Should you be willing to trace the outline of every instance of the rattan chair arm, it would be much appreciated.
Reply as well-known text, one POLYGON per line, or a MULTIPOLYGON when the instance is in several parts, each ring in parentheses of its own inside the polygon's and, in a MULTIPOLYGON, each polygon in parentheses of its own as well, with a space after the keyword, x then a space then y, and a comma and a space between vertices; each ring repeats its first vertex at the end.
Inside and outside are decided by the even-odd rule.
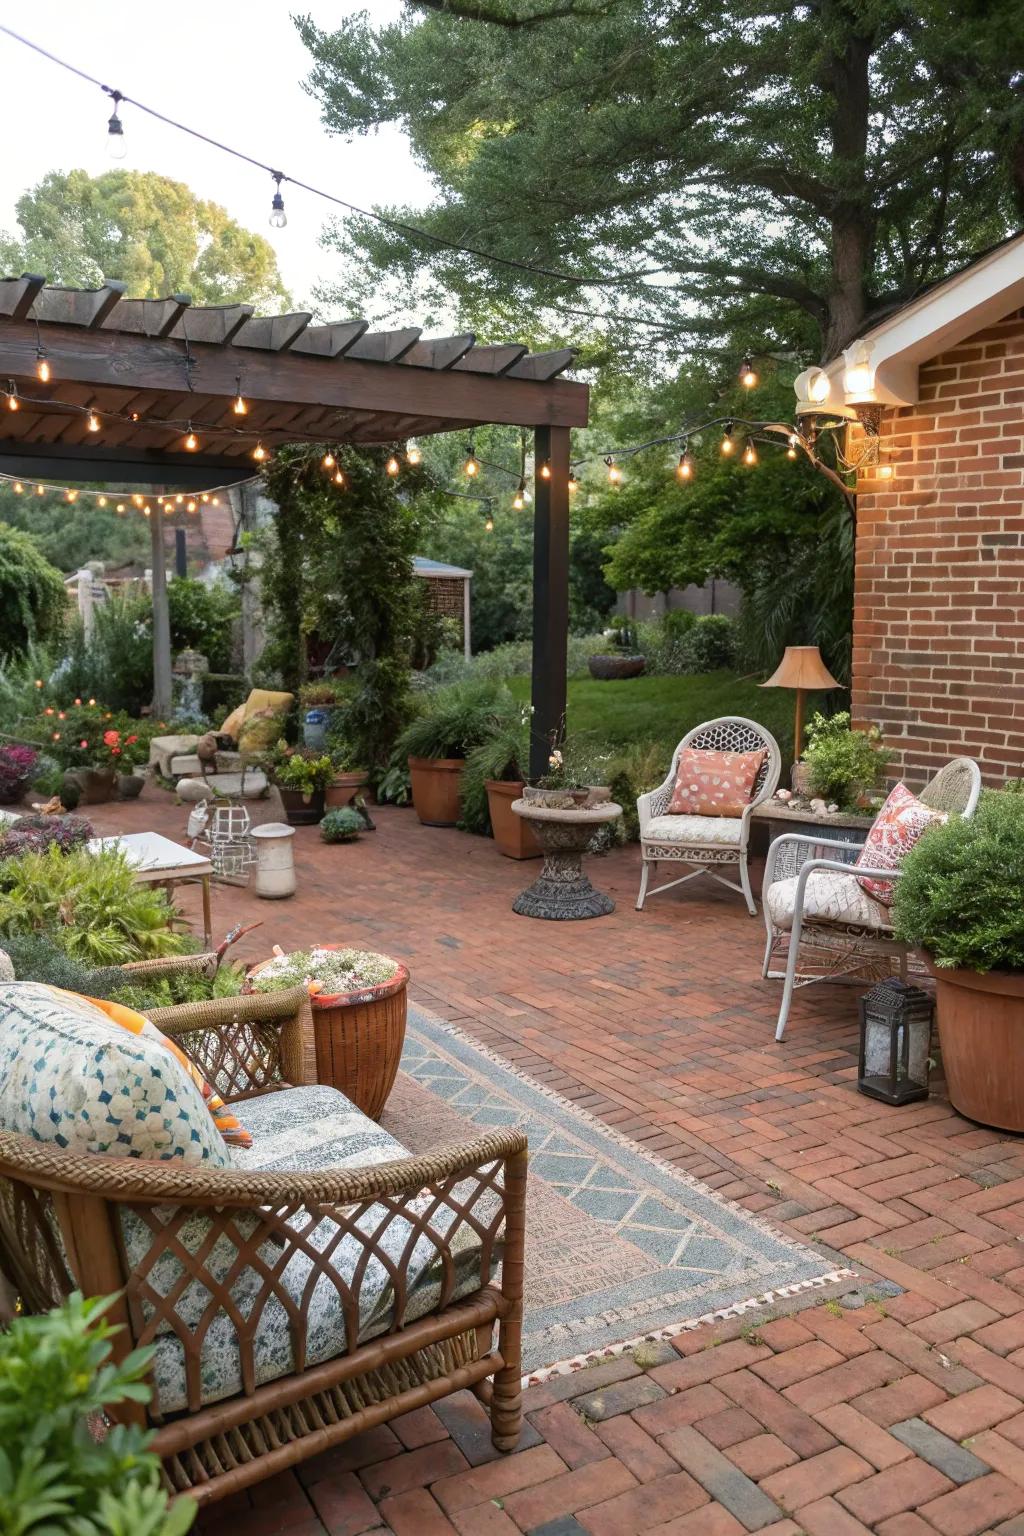
POLYGON ((862 848, 864 844, 820 837, 804 833, 788 833, 775 838, 769 846, 762 889, 767 890, 773 882, 775 867, 782 855, 800 843, 810 851, 818 848, 839 849, 848 853, 862 848))
POLYGON ((122 963, 120 969, 132 977, 140 976, 149 979, 158 979, 162 977, 194 972, 204 976, 213 976, 217 968, 217 954, 213 950, 198 953, 163 957, 122 963))
POLYGON ((356 1204, 385 1195, 416 1194, 427 1185, 456 1176, 469 1178, 486 1165, 525 1153, 528 1139, 521 1131, 501 1130, 471 1141, 387 1163, 354 1168, 327 1168, 310 1172, 208 1167, 204 1164, 184 1167, 172 1161, 151 1161, 68 1152, 54 1145, 0 1130, 0 1174, 31 1186, 71 1195, 90 1194, 110 1202, 195 1207, 235 1207, 356 1204))
POLYGON ((281 1080, 294 1085, 314 1084, 317 1080, 311 1005, 308 994, 302 987, 286 991, 219 998, 151 1010, 147 1017, 171 1038, 198 1031, 206 1032, 229 1029, 238 1022, 258 1022, 280 1020, 280 1060, 281 1080))

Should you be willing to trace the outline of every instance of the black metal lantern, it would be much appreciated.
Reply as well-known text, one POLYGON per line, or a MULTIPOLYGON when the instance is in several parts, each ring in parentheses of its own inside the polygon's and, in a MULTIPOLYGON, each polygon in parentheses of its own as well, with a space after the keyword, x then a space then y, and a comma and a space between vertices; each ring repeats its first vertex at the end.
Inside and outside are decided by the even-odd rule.
POLYGON ((896 1106, 927 1097, 934 1000, 924 991, 893 977, 875 985, 860 1001, 860 1039, 858 1084, 859 1092, 896 1106))

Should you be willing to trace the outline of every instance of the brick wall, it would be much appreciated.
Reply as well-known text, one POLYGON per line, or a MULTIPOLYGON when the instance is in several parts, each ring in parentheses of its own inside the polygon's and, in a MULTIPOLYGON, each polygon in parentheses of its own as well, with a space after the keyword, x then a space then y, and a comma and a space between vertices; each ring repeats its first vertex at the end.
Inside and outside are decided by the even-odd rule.
POLYGON ((899 757, 893 767, 916 786, 952 756, 962 753, 976 757, 989 784, 1024 775, 1024 379, 1024 312, 1017 313, 921 367, 919 404, 887 413, 882 425, 883 447, 895 469, 891 481, 866 470, 859 482, 852 695, 856 723, 878 723, 899 757))

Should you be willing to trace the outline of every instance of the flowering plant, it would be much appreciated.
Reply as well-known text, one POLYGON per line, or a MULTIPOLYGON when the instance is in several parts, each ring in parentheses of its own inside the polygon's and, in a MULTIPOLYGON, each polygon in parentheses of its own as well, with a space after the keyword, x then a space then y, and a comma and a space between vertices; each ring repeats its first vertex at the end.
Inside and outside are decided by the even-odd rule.
POLYGON ((331 755, 319 754, 307 749, 288 747, 284 742, 279 742, 272 759, 272 777, 278 787, 297 791, 306 796, 324 790, 333 782, 336 770, 331 755))
POLYGON ((264 993, 304 986, 313 995, 320 994, 348 993, 381 985, 394 979, 401 969, 400 964, 390 957, 379 953, 352 949, 314 948, 285 953, 275 946, 274 956, 250 974, 248 985, 252 991, 264 993))
POLYGON ((51 845, 66 853, 90 840, 94 834, 93 826, 86 818, 73 815, 24 815, 0 832, 0 860, 21 855, 26 852, 41 852, 51 845))
POLYGON ((553 746, 548 758, 548 771, 533 782, 535 788, 554 790, 576 791, 587 788, 587 782, 578 753, 570 742, 563 740, 561 747, 553 746))
POLYGON ((15 803, 20 799, 25 787, 35 772, 40 756, 33 748, 19 745, 0 746, 0 803, 15 803))

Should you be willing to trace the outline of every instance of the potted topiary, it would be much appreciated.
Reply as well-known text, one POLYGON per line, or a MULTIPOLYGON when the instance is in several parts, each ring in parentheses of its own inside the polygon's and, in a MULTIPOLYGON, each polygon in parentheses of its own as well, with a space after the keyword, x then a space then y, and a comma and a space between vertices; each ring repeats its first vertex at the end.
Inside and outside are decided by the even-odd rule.
POLYGON ((276 946, 272 958, 251 969, 245 990, 260 993, 306 986, 310 994, 314 1022, 317 1080, 335 1087, 374 1120, 382 1111, 397 1072, 405 1035, 409 973, 405 966, 386 955, 330 945, 285 954, 276 946))
POLYGON ((954 818, 928 831, 908 854, 894 889, 893 928, 899 939, 923 951, 936 984, 938 1030, 950 1101, 964 1116, 1015 1133, 1024 1132, 1024 857, 1024 794, 1007 789, 983 793, 973 819, 954 818))
POLYGON ((414 807, 421 822, 432 826, 455 826, 460 814, 460 780, 467 754, 484 741, 499 721, 515 719, 519 709, 508 690, 501 683, 473 681, 455 684, 428 695, 420 713, 402 733, 397 746, 407 755, 414 807))
POLYGON ((290 825, 315 825, 323 818, 325 809, 325 791, 334 778, 334 765, 329 755, 318 755, 306 749, 292 748, 281 740, 275 750, 270 763, 271 776, 280 793, 283 807, 290 825))

